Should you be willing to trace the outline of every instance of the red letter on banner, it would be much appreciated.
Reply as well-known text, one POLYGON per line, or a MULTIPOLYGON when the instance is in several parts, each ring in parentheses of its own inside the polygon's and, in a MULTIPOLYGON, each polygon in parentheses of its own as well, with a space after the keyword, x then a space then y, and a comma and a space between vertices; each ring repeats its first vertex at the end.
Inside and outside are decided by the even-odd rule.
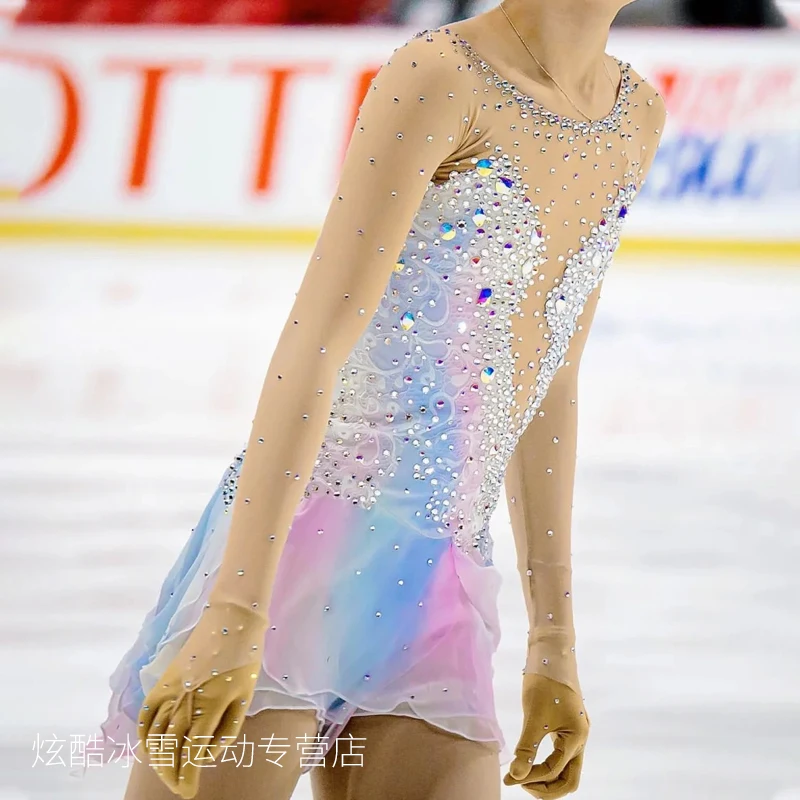
POLYGON ((0 59, 17 63, 36 69, 44 69, 55 77, 62 97, 61 134, 52 157, 43 172, 26 186, 19 190, 19 196, 28 196, 42 190, 63 169, 73 152, 78 136, 80 124, 80 110, 79 95, 74 81, 63 65, 51 58, 23 53, 0 50, 0 59))
POLYGON ((127 183, 130 190, 135 191, 143 189, 147 183, 150 154, 163 82, 166 76, 178 72, 201 72, 202 64, 198 62, 186 62, 156 65, 124 60, 110 60, 106 65, 110 71, 128 71, 140 73, 142 80, 142 86, 137 131, 134 143, 130 169, 127 183))
POLYGON ((290 66, 272 66, 249 61, 233 64, 232 69, 234 73, 263 75, 267 80, 267 84, 271 90, 264 106, 261 140, 256 171, 253 184, 253 191, 257 194, 266 194, 271 186, 274 160, 276 152, 287 85, 292 78, 299 74, 325 73, 328 69, 327 65, 319 64, 294 64, 290 66))
POLYGON ((670 111, 674 109, 677 103, 676 96, 676 90, 679 80, 679 76, 677 72, 673 70, 671 71, 663 70, 655 73, 653 77, 654 82, 664 97, 665 102, 670 111))

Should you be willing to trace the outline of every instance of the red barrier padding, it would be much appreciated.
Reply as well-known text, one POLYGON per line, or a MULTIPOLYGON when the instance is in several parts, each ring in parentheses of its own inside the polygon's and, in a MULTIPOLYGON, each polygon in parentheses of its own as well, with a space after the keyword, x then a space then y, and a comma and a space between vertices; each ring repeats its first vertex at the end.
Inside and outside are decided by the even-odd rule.
POLYGON ((361 17, 363 7, 368 4, 361 0, 294 0, 290 13, 290 23, 299 25, 352 24, 357 23, 361 17))
POLYGON ((84 24, 135 24, 141 21, 142 4, 141 0, 88 0, 75 15, 73 22, 84 24))
POLYGON ((211 23, 220 7, 225 2, 217 2, 213 0, 155 0, 144 5, 140 22, 156 24, 183 24, 190 25, 211 23))
POLYGON ((225 25, 280 25, 289 23, 292 0, 227 0, 226 2, 222 2, 213 18, 213 23, 225 25))
POLYGON ((74 21, 75 14, 84 4, 75 0, 29 0, 16 17, 15 22, 21 24, 62 24, 74 21))
POLYGON ((377 15, 386 8, 387 0, 29 0, 16 20, 21 23, 134 24, 138 23, 179 25, 184 24, 261 25, 349 25, 377 15))

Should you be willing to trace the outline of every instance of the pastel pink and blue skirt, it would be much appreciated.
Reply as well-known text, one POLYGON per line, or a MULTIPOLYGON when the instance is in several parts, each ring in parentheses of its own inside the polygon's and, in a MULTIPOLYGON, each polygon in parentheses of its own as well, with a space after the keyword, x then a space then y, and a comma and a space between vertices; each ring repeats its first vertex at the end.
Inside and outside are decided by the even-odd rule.
MULTIPOLYGON (((262 669, 248 716, 268 708, 316 710, 320 733, 329 748, 353 714, 396 714, 420 718, 442 729, 478 741, 495 743, 503 762, 509 758, 495 712, 492 660, 500 638, 496 603, 501 579, 496 567, 476 564, 448 538, 427 537, 414 525, 404 525, 400 514, 387 512, 388 502, 365 509, 333 495, 313 494, 300 501, 280 563, 270 609, 271 626, 266 639, 262 669)), ((221 562, 231 516, 222 481, 162 585, 157 603, 146 615, 138 637, 110 678, 112 693, 107 720, 101 725, 106 742, 136 741, 136 722, 142 702, 195 626, 221 562)))

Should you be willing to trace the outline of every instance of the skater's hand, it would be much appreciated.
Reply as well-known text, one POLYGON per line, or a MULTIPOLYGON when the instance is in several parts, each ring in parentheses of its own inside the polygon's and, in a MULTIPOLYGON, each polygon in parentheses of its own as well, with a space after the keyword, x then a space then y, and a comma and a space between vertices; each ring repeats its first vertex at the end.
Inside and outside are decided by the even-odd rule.
POLYGON ((139 739, 150 756, 150 764, 165 784, 182 798, 192 798, 198 792, 201 769, 209 767, 224 745, 232 745, 236 742, 253 695, 260 668, 268 622, 264 615, 235 603, 212 600, 183 646, 144 701, 139 717, 139 739))
POLYGON ((533 796, 547 800, 563 797, 577 790, 580 778, 585 746, 588 736, 590 724, 582 699, 575 691, 564 684, 534 673, 524 673, 523 678, 523 729, 515 753, 515 757, 503 780, 506 785, 519 785, 533 796), (539 745, 547 735, 554 735, 554 751, 542 764, 534 764, 539 745))

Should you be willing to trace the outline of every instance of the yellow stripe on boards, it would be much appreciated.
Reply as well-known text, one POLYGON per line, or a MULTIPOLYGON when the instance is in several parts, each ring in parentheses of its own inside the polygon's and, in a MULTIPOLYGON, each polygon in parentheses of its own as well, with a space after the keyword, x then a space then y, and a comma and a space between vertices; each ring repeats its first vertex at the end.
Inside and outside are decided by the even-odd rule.
POLYGON ((740 240, 736 239, 632 237, 623 237, 618 252, 619 257, 627 260, 637 258, 651 260, 709 259, 742 263, 758 261, 790 262, 800 267, 800 240, 740 240))
MULTIPOLYGON (((122 243, 148 245, 163 245, 240 247, 313 247, 319 234, 319 228, 239 226, 188 224, 59 220, 0 220, 0 241, 73 241, 122 243)), ((800 266, 800 240, 744 240, 709 238, 664 238, 640 236, 628 236, 623 238, 618 254, 619 260, 660 260, 664 261, 710 259, 729 263, 778 262, 800 266)))
POLYGON ((95 242, 139 243, 144 245, 163 244, 175 244, 187 246, 216 244, 223 246, 313 246, 319 234, 319 228, 274 228, 251 226, 237 226, 124 222, 97 222, 49 220, 0 220, 0 240, 80 241, 95 242))

